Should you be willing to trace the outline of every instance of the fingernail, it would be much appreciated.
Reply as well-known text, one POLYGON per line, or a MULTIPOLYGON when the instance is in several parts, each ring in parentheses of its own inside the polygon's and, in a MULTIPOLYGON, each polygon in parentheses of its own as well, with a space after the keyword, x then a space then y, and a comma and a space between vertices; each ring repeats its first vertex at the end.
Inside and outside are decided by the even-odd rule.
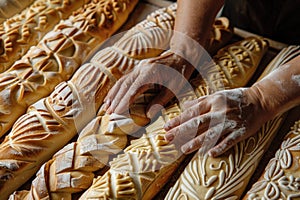
POLYGON ((166 122, 163 128, 167 131, 170 130, 170 125, 168 121, 167 124, 166 122))
POLYGON ((211 149, 208 153, 209 156, 212 157, 216 157, 216 153, 212 150, 211 149))
POLYGON ((100 108, 99 110, 102 111, 106 112, 108 108, 108 105, 104 102, 100 108))
POLYGON ((106 111, 107 114, 112 114, 112 110, 110 106, 106 111))
POLYGON ((163 109, 163 106, 162 106, 158 104, 155 104, 153 105, 148 109, 147 114, 146 114, 149 119, 151 119, 156 116, 157 113, 163 109))
POLYGON ((174 135, 170 133, 167 133, 165 136, 165 140, 170 141, 172 141, 174 139, 174 135))
POLYGON ((189 145, 184 145, 181 147, 181 150, 184 154, 188 154, 190 150, 190 149, 189 145))

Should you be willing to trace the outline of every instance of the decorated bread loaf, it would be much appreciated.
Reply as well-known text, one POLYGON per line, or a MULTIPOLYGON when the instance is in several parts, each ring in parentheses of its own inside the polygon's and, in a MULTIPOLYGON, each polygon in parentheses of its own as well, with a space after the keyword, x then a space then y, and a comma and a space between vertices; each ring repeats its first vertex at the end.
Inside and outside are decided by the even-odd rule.
POLYGON ((95 0, 88 4, 85 4, 82 8, 75 12, 66 20, 62 21, 51 31, 44 36, 37 46, 32 46, 27 53, 8 70, 4 73, 0 74, 0 135, 3 135, 12 125, 19 116, 25 113, 28 106, 45 96, 49 95, 56 85, 65 80, 68 80, 71 76, 83 62, 92 50, 117 30, 125 21, 137 2, 137 0, 95 0))
POLYGON ((32 3, 35 0, 0 0, 0 23, 1 23, 5 20, 20 12, 32 3))
POLYGON ((93 118, 106 93, 119 76, 131 69, 134 65, 134 61, 113 50, 105 49, 95 56, 90 63, 82 67, 69 82, 61 82, 61 81, 69 78, 75 70, 79 67, 89 51, 118 28, 125 20, 138 1, 95 0, 83 8, 82 12, 78 12, 68 20, 62 22, 51 32, 46 35, 38 47, 32 47, 27 56, 10 69, 10 76, 6 75, 1 77, 3 89, 1 94, 7 96, 3 101, 11 111, 1 115, 6 119, 16 112, 22 113, 16 108, 25 109, 27 105, 37 100, 37 96, 41 97, 51 92, 52 88, 59 83, 50 96, 37 102, 29 108, 27 113, 19 118, 8 135, 0 146, 1 155, 0 162, 0 199, 5 198, 37 171, 42 163, 49 159, 52 155, 66 144, 89 120, 93 118), (12 102, 15 107, 12 111, 12 102))
MULTIPOLYGON (((0 146, 0 197, 6 197, 27 180, 37 171, 44 162, 50 159, 52 155, 62 148, 80 130, 91 120, 95 117, 95 113, 102 103, 108 91, 119 78, 124 74, 128 73, 139 62, 123 53, 124 49, 114 46, 98 51, 92 58, 89 63, 84 64, 74 75, 68 82, 61 82, 55 89, 50 96, 37 102, 29 107, 27 114, 20 117, 13 127, 12 130, 0 146)), ((156 19, 157 26, 164 28, 161 24, 160 19, 156 19)), ((141 120, 143 118, 134 113, 131 113, 141 120)), ((156 34, 151 38, 155 39, 159 36, 156 34)), ((163 39, 170 40, 168 35, 163 39)), ((143 34, 147 35, 146 30, 143 34)))
MULTIPOLYGON (((94 172, 106 165, 110 156, 123 150, 127 142, 127 134, 132 133, 140 126, 146 125, 150 121, 146 118, 145 111, 145 102, 149 102, 149 100, 153 95, 148 93, 141 96, 131 108, 130 111, 131 118, 115 114, 111 115, 98 116, 82 130, 77 141, 66 146, 61 150, 49 161, 42 166, 32 184, 30 191, 15 192, 10 198, 13 199, 31 199, 54 198, 60 199, 69 197, 73 193, 83 191, 89 187, 94 177, 94 172), (67 186, 63 180, 69 180, 67 186)), ((174 17, 176 7, 174 3, 170 7, 158 10, 148 16, 146 20, 142 22, 127 32, 112 48, 128 57, 137 59, 153 57, 158 55, 168 46, 171 35, 168 29, 173 27, 174 17)), ((106 66, 111 66, 116 62, 120 69, 127 65, 126 59, 110 60, 114 54, 106 52, 95 56, 92 61, 97 57, 101 60, 109 61, 106 66), (106 54, 108 54, 104 59, 100 59, 106 54)), ((94 62, 110 79, 113 82, 122 75, 116 70, 107 71, 100 62, 94 62)), ((223 43, 228 42, 226 37, 223 43)), ((223 37, 218 36, 218 41, 223 37)))
MULTIPOLYGON (((204 80, 197 76, 197 81, 191 81, 195 84, 195 92, 190 92, 179 97, 180 104, 175 104, 167 108, 155 122, 146 128, 146 131, 141 138, 132 140, 130 145, 124 151, 124 153, 120 154, 110 162, 110 169, 102 176, 97 177, 90 188, 79 198, 83 200, 90 199, 151 199, 163 186, 167 182, 171 175, 177 168, 184 157, 180 153, 179 149, 175 144, 166 142, 164 138, 165 132, 163 128, 164 124, 172 118, 178 116, 182 111, 180 105, 184 101, 194 99, 214 91, 214 89, 209 89, 204 80)), ((222 50, 214 59, 217 64, 220 59, 226 59, 221 56, 223 54, 229 60, 234 60, 243 67, 251 67, 256 68, 267 49, 267 44, 262 40, 258 38, 250 38, 244 41, 236 43, 222 50), (232 46, 241 47, 245 51, 239 51, 229 57, 227 53, 232 46), (249 59, 251 65, 243 65, 244 59, 249 59), (250 57, 240 56, 245 52, 249 53, 250 57), (254 44, 258 44, 260 48, 253 48, 254 44)), ((217 89, 229 88, 236 84, 233 82, 229 82, 223 71, 226 66, 218 67, 217 66, 209 66, 216 69, 214 70, 205 69, 207 73, 211 73, 208 78, 214 77, 211 84, 217 89), (217 88, 220 84, 223 88, 217 88), (217 76, 220 80, 216 81, 217 76)), ((244 70, 248 73, 253 73, 253 70, 244 70)), ((241 74, 240 79, 244 78, 241 74)))
MULTIPOLYGON (((31 6, 24 10, 20 13, 4 21, 3 24, 0 24, 0 45, 1 49, 0 56, 0 72, 2 72, 9 68, 13 63, 24 55, 31 46, 35 45, 42 39, 45 34, 49 31, 61 20, 66 18, 75 10, 82 6, 85 2, 85 0, 36 0, 31 6)), ((18 2, 15 0, 11 2, 18 2)))
MULTIPOLYGON (((283 116, 280 116, 268 122, 259 130, 257 134, 237 144, 223 155, 216 158, 210 157, 206 154, 202 154, 198 151, 187 166, 175 184, 169 191, 165 199, 171 200, 176 199, 240 199, 244 191, 262 156, 267 149, 283 120, 283 116)), ((269 72, 275 69, 284 63, 285 63, 300 53, 300 47, 289 47, 278 54, 278 55, 267 67, 266 71, 269 72)), ((273 187, 269 193, 275 193, 276 191, 273 187)), ((276 171, 277 174, 271 174, 276 176, 282 172, 276 171)), ((261 200, 265 198, 257 198, 261 200)), ((265 75, 268 73, 262 73, 265 75)), ((268 172, 267 175, 271 175, 268 172)))
POLYGON ((67 145, 53 156, 51 160, 42 165, 31 185, 30 191, 24 191, 16 192, 11 195, 10 199, 18 199, 23 200, 28 199, 43 199, 47 198, 52 199, 71 199, 71 195, 74 193, 83 191, 91 185, 94 177, 94 172, 106 166, 110 156, 118 153, 124 149, 127 143, 127 134, 129 130, 133 132, 132 128, 127 126, 122 126, 122 124, 129 124, 138 123, 141 125, 146 125, 149 121, 144 113, 149 101, 151 100, 155 93, 147 93, 140 96, 135 103, 131 106, 130 111, 136 110, 130 113, 132 118, 125 117, 120 115, 103 115, 99 112, 98 116, 91 121, 81 132, 76 142, 73 142, 67 145), (127 121, 130 120, 134 120, 134 122, 129 123, 127 121), (134 112, 138 112, 137 116, 134 112), (116 124, 113 123, 115 120, 116 124))
POLYGON ((270 160, 263 174, 258 181, 254 184, 250 190, 243 199, 255 200, 266 199, 300 199, 300 186, 299 188, 300 180, 299 162, 300 142, 300 121, 296 121, 290 132, 286 136, 280 147, 277 151, 274 158, 270 160))

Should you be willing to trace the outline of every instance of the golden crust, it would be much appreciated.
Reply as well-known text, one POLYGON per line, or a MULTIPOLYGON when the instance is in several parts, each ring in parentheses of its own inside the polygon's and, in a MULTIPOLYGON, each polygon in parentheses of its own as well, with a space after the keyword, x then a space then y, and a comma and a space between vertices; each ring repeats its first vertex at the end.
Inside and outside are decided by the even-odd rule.
MULTIPOLYGON (((182 198, 189 199, 239 199, 242 195, 263 154, 267 149, 284 119, 284 117, 280 116, 268 122, 254 135, 236 145, 224 154, 216 158, 209 157, 208 155, 197 152, 185 169, 173 187, 169 191, 165 199, 178 199, 182 198)), ((300 54, 300 47, 291 47, 285 49, 271 62, 266 71, 269 72, 275 69, 293 57, 300 54)), ((279 198, 271 198, 275 200, 279 198)), ((239 77, 243 77, 240 74, 239 77)), ((272 190, 273 193, 276 190, 272 190)))
POLYGON ((82 6, 85 2, 85 0, 70 0, 60 0, 54 1, 46 0, 36 0, 31 6, 24 10, 20 13, 8 19, 2 24, 0 26, 0 39, 1 43, 0 48, 1 49, 0 56, 0 72, 3 72, 10 67, 13 63, 24 55, 31 46, 35 45, 42 39, 45 34, 49 31, 61 20, 66 18, 75 10, 82 6))
MULTIPOLYGON (((79 199, 98 199, 107 198, 111 199, 122 198, 117 195, 115 184, 118 180, 119 175, 126 175, 131 180, 130 184, 135 191, 121 197, 127 199, 152 199, 168 180, 172 174, 177 168, 184 157, 176 146, 175 144, 167 142, 164 137, 165 132, 163 128, 164 124, 171 119, 179 115, 182 111, 179 105, 173 104, 172 106, 168 107, 158 119, 152 124, 146 128, 146 131, 141 138, 132 140, 130 145, 125 149, 123 154, 120 154, 110 162, 110 169, 104 176, 96 178, 92 185, 79 199), (109 175, 110 179, 106 179, 109 175), (108 193, 104 191, 111 191, 108 193), (108 183, 104 181, 110 181, 108 183)), ((187 100, 197 98, 196 94, 200 95, 207 95, 207 91, 213 92, 217 89, 224 89, 216 86, 212 89, 202 89, 207 87, 205 81, 199 81, 193 80, 192 82, 195 87, 195 93, 190 93, 182 95, 180 104, 187 100)), ((219 55, 213 58, 217 64, 222 58, 222 55, 226 56, 230 50, 229 46, 220 51, 219 55)), ((254 54, 257 56, 262 57, 266 51, 262 47, 258 52, 253 48, 244 50, 250 54, 254 54)), ((237 43, 230 46, 231 48, 235 47, 237 48, 246 42, 257 38, 252 38, 237 43)), ((260 59, 255 59, 250 67, 257 68, 260 61, 260 59)), ((210 74, 223 72, 220 70, 226 70, 225 65, 224 68, 217 68, 221 71, 206 71, 210 74)), ((247 71, 238 78, 242 79, 252 71, 247 71)), ((127 191, 127 189, 124 185, 124 190, 127 191)), ((177 197, 170 199, 179 199, 177 197)), ((245 68, 247 65, 243 65, 245 68)))
MULTIPOLYGON (((0 135, 3 135, 12 125, 17 118, 26 111, 27 106, 48 95, 54 88, 58 84, 62 81, 68 80, 77 69, 85 60, 89 53, 106 38, 113 33, 116 29, 120 27, 127 18, 130 11, 134 8, 135 2, 128 4, 128 11, 120 12, 121 7, 112 0, 107 1, 97 0, 85 5, 66 20, 62 21, 51 31, 44 36, 37 46, 31 47, 29 51, 7 71, 0 75, 0 91, 1 95, 0 100, 1 105, 0 110, 0 135), (110 17, 111 13, 121 18, 116 20, 114 24, 110 17), (113 9, 107 15, 109 9, 113 9)), ((127 2, 123 0, 119 2, 127 2)))

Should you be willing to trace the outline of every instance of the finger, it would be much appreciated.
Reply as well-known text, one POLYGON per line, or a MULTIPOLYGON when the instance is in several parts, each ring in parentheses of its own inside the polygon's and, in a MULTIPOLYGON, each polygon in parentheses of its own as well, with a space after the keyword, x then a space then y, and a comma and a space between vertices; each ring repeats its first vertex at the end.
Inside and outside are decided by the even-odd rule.
POLYGON ((104 97, 104 102, 110 101, 111 102, 114 97, 115 97, 121 86, 127 76, 126 74, 125 76, 119 79, 109 91, 105 98, 104 97))
POLYGON ((110 102, 110 104, 107 110, 108 113, 110 114, 114 112, 117 106, 121 100, 123 96, 125 96, 129 89, 131 84, 132 84, 132 80, 135 80, 131 77, 134 75, 130 75, 123 79, 120 79, 117 86, 115 88, 110 95, 109 99, 108 99, 110 102))
POLYGON ((119 113, 124 113, 127 109, 128 111, 129 107, 134 101, 137 97, 152 87, 142 78, 137 78, 136 81, 133 82, 130 87, 126 89, 128 91, 123 93, 124 94, 118 93, 118 95, 116 101, 113 101, 115 107, 114 112, 119 113))
POLYGON ((185 122, 180 124, 180 119, 177 121, 179 125, 174 128, 173 128, 170 130, 165 134, 165 138, 167 141, 171 141, 175 138, 183 138, 188 136, 191 138, 194 138, 199 132, 199 130, 206 130, 209 126, 210 118, 210 114, 203 114, 205 115, 195 117, 185 122))
POLYGON ((209 156, 216 157, 217 157, 224 153, 236 144, 245 138, 246 132, 246 131, 245 127, 243 127, 239 129, 235 131, 234 131, 230 134, 222 141, 217 145, 210 150, 209 152, 209 156))
POLYGON ((212 127, 205 132, 200 135, 192 140, 188 142, 181 147, 182 152, 186 154, 192 153, 193 152, 201 148, 201 152, 204 153, 209 149, 215 144, 216 144, 219 138, 222 134, 222 125, 220 124, 216 125, 218 126, 212 127))
POLYGON ((150 103, 147 107, 146 112, 147 110, 147 116, 150 120, 151 119, 161 110, 162 106, 165 106, 174 96, 174 94, 169 90, 165 88, 163 88, 160 93, 156 96, 155 97, 150 103), (160 106, 154 106, 156 105, 162 105, 160 106))
MULTIPOLYGON (((168 131, 192 119, 192 118, 196 118, 200 116, 209 111, 209 108, 202 103, 198 103, 200 104, 195 104, 191 107, 187 109, 180 115, 174 118, 165 124, 164 128, 167 132, 168 131)), ((205 119, 204 117, 203 120, 205 119)))
POLYGON ((184 110, 185 110, 193 106, 202 101, 207 97, 205 96, 201 96, 203 97, 200 97, 196 99, 188 101, 185 101, 182 105, 184 110))
POLYGON ((231 132, 230 131, 232 127, 230 123, 220 123, 215 125, 214 125, 211 127, 206 131, 192 140, 188 142, 182 146, 182 152, 186 154, 188 154, 193 152, 199 149, 200 153, 205 153, 213 147, 217 143, 220 138, 221 137, 229 132, 231 132))

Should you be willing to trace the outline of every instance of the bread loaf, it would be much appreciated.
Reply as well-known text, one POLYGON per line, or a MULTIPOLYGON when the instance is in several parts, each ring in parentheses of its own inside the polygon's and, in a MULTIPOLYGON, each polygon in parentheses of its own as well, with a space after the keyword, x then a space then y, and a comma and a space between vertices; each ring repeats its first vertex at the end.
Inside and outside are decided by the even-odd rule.
MULTIPOLYGON (((8 147, 4 151, 8 154, 0 158, 0 165, 5 162, 0 169, 1 174, 7 173, 13 178, 3 181, 0 185, 0 190, 7 187, 12 193, 11 182, 15 183, 22 179, 27 179, 35 173, 38 169, 39 165, 47 160, 57 151, 63 147, 62 142, 67 143, 86 123, 94 117, 95 110, 99 107, 108 91, 116 81, 124 74, 129 72, 139 62, 128 56, 120 46, 115 46, 99 51, 88 63, 79 68, 70 81, 61 83, 50 96, 45 99, 39 101, 34 105, 30 107, 28 113, 20 118, 16 123, 11 132, 0 147, 0 152, 3 148, 2 145, 8 147), (18 158, 14 157, 14 153, 9 153, 17 145, 11 145, 15 142, 21 145, 17 150, 20 154, 26 155, 18 158), (16 161, 26 166, 26 169, 16 168, 7 170, 10 164, 16 161), (38 154, 35 157, 24 153, 29 150, 32 153, 38 154), (25 126, 29 128, 20 132, 14 131, 25 126), (30 128, 31 127, 43 127, 42 129, 30 128), (42 119, 41 116, 47 117, 42 119), (24 141, 21 137, 25 137, 24 141)), ((86 184, 92 181, 93 176, 86 176, 88 170, 94 171, 104 166, 97 159, 89 158, 85 161, 81 159, 99 149, 97 146, 91 146, 88 142, 101 143, 98 145, 104 155, 105 153, 101 147, 104 138, 114 139, 116 133, 122 135, 117 131, 128 127, 119 127, 120 121, 118 117, 118 127, 114 126, 112 116, 104 117, 104 121, 101 116, 94 120, 83 132, 76 143, 69 145, 62 150, 53 159, 43 166, 33 184, 30 192, 19 192, 11 196, 12 199, 24 199, 29 198, 38 199, 46 197, 59 198, 68 197, 73 193, 88 187, 86 184), (71 174, 76 174, 81 177, 85 177, 84 184, 79 181, 70 188, 63 188, 60 182, 54 184, 50 190, 48 186, 49 181, 59 180, 59 177, 67 177, 71 174), (62 164, 61 167, 64 167, 64 163, 58 163, 55 159, 68 158, 69 152, 74 152, 78 161, 79 167, 75 163, 68 171, 53 171, 56 166, 62 164), (98 133, 97 127, 102 123, 100 131, 107 130, 107 134, 98 136, 92 133, 98 133), (52 180, 49 179, 48 173, 51 173, 52 180), (78 152, 81 148, 84 152, 78 152), (92 166, 93 161, 95 166, 92 166)), ((145 117, 145 111, 141 112, 134 112, 144 108, 138 100, 131 114, 142 126, 149 122, 145 117)), ((139 30, 146 29, 138 37, 149 37, 148 25, 153 27, 153 23, 147 23, 143 22, 137 25, 139 30)), ((152 32, 151 39, 156 40, 158 36, 169 42, 171 35, 158 35, 164 32, 152 32)), ((156 27, 161 26, 161 22, 158 18, 156 21, 156 27)), ((124 142, 118 143, 119 149, 123 149, 124 142)), ((166 47, 156 52, 161 53, 166 47)), ((147 46, 140 46, 141 48, 148 49, 147 46)), ((128 44, 128 40, 122 40, 128 44)), ((126 142, 126 135, 123 134, 126 142)), ((136 53, 135 56, 139 57, 136 53)))
POLYGON ((72 15, 66 20, 62 21, 51 31, 45 35, 38 45, 31 47, 29 51, 7 71, 0 75, 0 136, 10 129, 15 120, 26 111, 27 107, 38 100, 50 94, 56 85, 62 81, 69 79, 76 70, 83 62, 91 51, 112 34, 124 23, 137 2, 137 0, 128 1, 124 0, 114 1, 116 0, 96 0, 84 6, 72 15))
POLYGON ((255 200, 256 199, 300 199, 300 192, 299 183, 300 179, 299 170, 299 153, 300 139, 299 135, 300 129, 300 121, 296 121, 290 132, 286 136, 280 147, 277 151, 274 158, 270 160, 263 174, 258 181, 254 184, 250 190, 243 199, 255 200))
POLYGON ((7 19, 20 12, 32 3, 35 0, 0 0, 0 23, 1 23, 7 19))
POLYGON ((45 34, 49 31, 61 20, 66 18, 75 10, 80 7, 84 4, 86 0, 59 0, 55 1, 51 0, 36 0, 29 8, 18 14, 8 19, 2 24, 0 24, 0 46, 1 50, 0 55, 0 73, 4 71, 10 67, 13 63, 24 55, 31 46, 35 45, 42 39, 45 34))
MULTIPOLYGON (((83 200, 90 199, 150 199, 154 197, 156 193, 160 190, 180 163, 184 157, 180 154, 179 149, 172 143, 168 143, 164 138, 165 132, 163 128, 164 124, 172 118, 180 114, 182 110, 178 104, 174 104, 168 108, 155 122, 146 128, 146 132, 141 138, 131 141, 131 144, 125 149, 123 154, 120 154, 110 163, 111 169, 103 175, 95 179, 92 186, 79 198, 83 200)), ((244 41, 239 42, 220 51, 214 59, 216 63, 220 63, 218 59, 226 60, 223 56, 228 60, 236 60, 237 63, 243 63, 246 59, 250 61, 251 65, 242 65, 242 67, 251 67, 256 68, 266 50, 267 46, 265 42, 257 38, 250 38, 244 41), (239 47, 246 51, 251 57, 241 56, 245 51, 238 51, 230 57, 228 53, 234 46, 239 47), (260 44, 259 48, 252 48, 252 44, 260 44)), ((195 86, 195 93, 191 93, 185 94, 178 98, 183 102, 200 96, 207 95, 202 91, 213 91, 206 88, 205 81, 201 80, 199 76, 197 81, 192 81, 201 85, 195 86)), ((234 81, 230 82, 222 79, 221 75, 224 74, 223 68, 209 67, 217 69, 210 71, 206 68, 207 73, 213 73, 216 75, 206 77, 220 77, 219 83, 215 80, 210 84, 218 84, 213 88, 218 88, 221 82, 228 86, 235 85, 234 81)), ((253 70, 246 70, 246 73, 253 73, 253 70)), ((241 79, 245 77, 240 76, 241 79)))
POLYGON ((2 84, 7 83, 2 92, 10 93, 6 96, 11 95, 11 100, 22 109, 40 96, 50 93, 55 84, 60 83, 50 96, 37 102, 28 109, 28 113, 20 117, 13 127, 10 133, 4 140, 0 147, 1 154, 0 159, 0 198, 5 198, 29 178, 38 170, 42 163, 49 159, 55 152, 61 148, 90 120, 94 117, 96 112, 107 92, 121 73, 127 73, 134 65, 134 61, 113 50, 107 49, 93 58, 90 64, 83 66, 69 82, 61 82, 69 77, 80 65, 89 51, 118 28, 133 9, 137 1, 110 0, 106 1, 100 0, 86 5, 82 11, 77 13, 68 20, 62 22, 51 32, 46 35, 38 47, 31 48, 29 55, 10 69, 11 75, 21 74, 17 83, 11 83, 12 77, 2 77, 2 84), (23 76, 27 80, 21 79, 23 76), (115 78, 112 74, 116 74, 115 78))
MULTIPOLYGON (((72 193, 80 192, 89 187, 92 183, 94 176, 94 172, 104 167, 112 154, 116 154, 123 150, 127 143, 127 134, 129 130, 132 132, 131 127, 123 126, 121 123, 128 124, 128 122, 122 120, 134 120, 134 122, 145 125, 149 120, 146 115, 140 116, 146 112, 144 111, 138 113, 138 115, 131 113, 132 118, 130 119, 123 116, 105 115, 103 116, 100 114, 87 125, 81 132, 76 142, 71 143, 67 145, 53 156, 53 158, 43 165, 38 172, 36 177, 32 183, 30 191, 15 192, 10 198, 23 200, 28 199, 71 199, 72 193), (114 125, 115 119, 118 124, 114 125)), ((147 93, 139 97, 136 102, 131 106, 130 110, 140 111, 141 109, 145 110, 154 93, 147 93)), ((130 123, 132 126, 133 122, 130 123)))
MULTIPOLYGON (((173 187, 169 191, 165 199, 207 199, 239 199, 243 193, 262 156, 271 142, 282 122, 284 117, 280 116, 268 122, 253 136, 239 143, 224 154, 216 158, 209 157, 208 155, 197 152, 185 169, 173 187)), ((270 72, 300 53, 300 47, 290 47, 283 50, 267 67, 266 71, 270 72)))
MULTIPOLYGON (((92 183, 93 173, 103 167, 108 161, 108 156, 120 152, 125 146, 128 137, 123 133, 134 133, 134 123, 140 126, 146 125, 149 121, 145 115, 145 102, 148 102, 151 95, 148 94, 137 100, 130 111, 133 120, 127 117, 112 115, 98 116, 81 132, 77 142, 67 145, 55 155, 52 159, 42 166, 32 184, 30 191, 23 191, 14 193, 10 198, 13 199, 28 199, 55 198, 59 199, 69 197, 72 193, 81 191, 87 188, 92 183), (64 185, 61 183, 62 177, 69 180, 70 184, 64 185), (64 163, 69 162, 69 164, 64 163)), ((106 62, 105 66, 119 66, 119 68, 124 70, 124 66, 128 65, 126 57, 115 60, 113 51, 120 52, 128 57, 139 59, 158 55, 168 46, 171 35, 166 30, 173 27, 174 17, 173 18, 176 6, 172 6, 158 10, 148 16, 146 20, 140 23, 129 31, 111 48, 112 52, 107 51, 96 55, 92 60, 96 65, 102 61, 106 62)), ((100 69, 102 69, 112 82, 122 76, 121 71, 113 70, 109 72, 105 70, 104 65, 98 64, 100 69)), ((105 96, 106 89, 103 87, 104 92, 103 97, 105 96)))

